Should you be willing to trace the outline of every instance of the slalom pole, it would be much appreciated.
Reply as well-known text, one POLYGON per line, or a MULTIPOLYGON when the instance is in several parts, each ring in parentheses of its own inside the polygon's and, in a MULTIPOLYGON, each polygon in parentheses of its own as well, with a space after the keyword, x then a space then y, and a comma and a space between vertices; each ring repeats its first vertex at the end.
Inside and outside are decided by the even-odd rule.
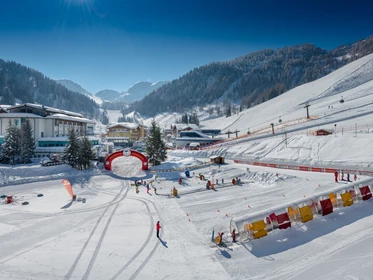
POLYGON ((214 229, 213 227, 212 234, 212 242, 214 242, 214 229))

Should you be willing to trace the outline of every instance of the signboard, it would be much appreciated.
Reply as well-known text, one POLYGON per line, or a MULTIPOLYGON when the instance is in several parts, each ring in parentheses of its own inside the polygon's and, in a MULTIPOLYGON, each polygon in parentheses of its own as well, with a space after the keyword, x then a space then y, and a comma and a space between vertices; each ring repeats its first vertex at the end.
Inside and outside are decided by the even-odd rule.
POLYGON ((123 152, 123 156, 126 156, 127 157, 131 155, 131 150, 129 149, 124 149, 123 152))

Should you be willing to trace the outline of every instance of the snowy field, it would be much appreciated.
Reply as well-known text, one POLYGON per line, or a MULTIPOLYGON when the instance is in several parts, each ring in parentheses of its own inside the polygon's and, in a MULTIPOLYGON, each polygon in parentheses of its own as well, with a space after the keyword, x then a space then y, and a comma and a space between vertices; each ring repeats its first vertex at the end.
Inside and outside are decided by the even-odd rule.
MULTIPOLYGON (((373 229, 373 201, 358 202, 349 207, 338 209, 327 217, 315 216, 313 221, 286 229, 271 232, 264 238, 236 244, 231 244, 230 219, 277 206, 343 185, 345 182, 335 183, 333 174, 266 168, 233 163, 234 158, 340 168, 373 170, 372 162, 373 154, 372 146, 373 54, 352 63, 319 80, 296 88, 272 100, 228 118, 207 118, 202 123, 207 127, 245 131, 249 128, 253 131, 276 121, 276 134, 264 133, 267 137, 226 143, 216 148, 197 151, 174 150, 169 152, 169 160, 151 171, 141 171, 141 163, 138 159, 121 157, 113 161, 113 172, 95 168, 85 171, 76 171, 67 166, 41 167, 37 164, 14 166, 0 165, 0 195, 13 195, 14 203, 6 204, 0 199, 0 279, 39 280, 62 279, 276 279, 336 279, 372 279, 373 249, 371 233, 373 229), (134 180, 155 180, 156 195, 153 188, 148 195, 144 186, 137 195, 133 184, 134 180), (287 121, 305 116, 304 102, 310 102, 311 115, 318 115, 317 119, 304 122, 287 123, 287 121), (69 179, 78 198, 86 198, 86 203, 71 200, 62 183, 62 179, 69 179), (213 232, 223 231, 228 248, 216 247, 210 240, 213 232), (226 164, 193 168, 207 161, 214 155, 226 156, 226 164), (337 123, 337 134, 319 137, 306 133, 319 127, 334 130, 337 123), (219 180, 215 190, 205 190, 205 182, 196 177, 200 173, 209 179, 219 180), (161 239, 156 238, 155 223, 161 222, 161 239), (189 168, 192 176, 188 178, 176 168, 189 168), (230 182, 235 177, 241 178, 242 184, 234 187, 230 182), (169 197, 173 186, 179 190, 179 197, 169 197), (289 132, 286 138, 282 133, 285 129, 289 132), (277 124, 280 115, 284 123, 277 124), (162 168, 175 172, 161 172, 162 168), (345 102, 339 103, 342 95, 345 102), (177 184, 180 177, 183 185, 177 184), (30 205, 21 205, 27 201, 30 205)), ((166 123, 172 122, 176 115, 161 115, 157 119, 166 123)), ((358 183, 366 177, 358 175, 358 183)))
MULTIPOLYGON (((211 166, 191 170, 192 178, 186 178, 183 172, 154 173, 141 171, 141 163, 138 159, 121 157, 113 161, 113 172, 94 169, 80 176, 66 170, 67 166, 44 167, 30 166, 39 172, 39 177, 32 177, 32 173, 21 172, 25 167, 17 167, 25 184, 11 185, 1 188, 1 194, 15 196, 15 204, 0 204, 0 266, 1 270, 0 279, 314 279, 320 277, 331 279, 370 279, 371 248, 370 233, 373 228, 373 210, 371 202, 362 202, 349 208, 315 220, 307 224, 271 234, 265 238, 223 248, 216 248, 211 241, 212 230, 225 232, 227 243, 231 240, 229 233, 229 223, 232 218, 278 205, 335 187, 332 174, 324 174, 256 167, 237 164, 230 161, 221 167, 211 166), (60 179, 44 181, 42 173, 46 176, 63 176, 72 182, 74 191, 78 198, 86 198, 86 203, 71 200, 60 179), (150 180, 154 178, 158 175, 155 185, 158 195, 153 190, 147 195, 145 187, 140 187, 140 193, 136 195, 133 180, 150 180), (205 181, 201 181, 196 177, 200 172, 209 178, 219 179, 216 190, 205 190, 205 181), (162 227, 160 241, 155 237, 155 224, 159 219, 162 227), (244 184, 234 187, 228 181, 239 176, 244 184), (174 185, 179 191, 179 198, 170 198, 169 194, 174 185), (183 177, 183 182, 180 187, 177 180, 183 177), (21 205, 26 200, 30 205, 21 205), (45 196, 36 197, 40 192, 45 196)), ((171 158, 164 168, 192 166, 201 163, 201 159, 189 158, 171 158)))

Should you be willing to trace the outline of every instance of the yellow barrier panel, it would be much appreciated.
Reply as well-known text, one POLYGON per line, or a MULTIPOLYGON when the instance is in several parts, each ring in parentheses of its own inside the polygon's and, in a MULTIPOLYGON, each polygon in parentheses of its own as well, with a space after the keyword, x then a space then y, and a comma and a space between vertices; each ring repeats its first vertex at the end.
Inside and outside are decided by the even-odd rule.
POLYGON ((337 199, 335 194, 331 193, 327 195, 329 196, 329 197, 333 205, 333 206, 337 206, 337 199))
POLYGON ((305 223, 313 219, 313 214, 311 209, 309 205, 305 206, 299 209, 300 210, 300 214, 302 219, 302 223, 305 223))
POLYGON ((341 193, 342 202, 343 200, 343 205, 344 207, 349 206, 353 204, 353 201, 352 196, 350 192, 346 192, 342 194, 341 193))
POLYGON ((266 225, 265 224, 264 220, 262 220, 252 223, 252 229, 254 232, 253 237, 256 239, 267 235, 266 225))

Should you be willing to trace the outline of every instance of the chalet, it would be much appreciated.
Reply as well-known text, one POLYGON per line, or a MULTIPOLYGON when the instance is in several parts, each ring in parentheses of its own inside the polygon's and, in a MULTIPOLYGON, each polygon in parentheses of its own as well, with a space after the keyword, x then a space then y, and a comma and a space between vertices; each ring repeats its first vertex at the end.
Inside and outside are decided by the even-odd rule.
POLYGON ((107 140, 114 143, 114 145, 124 147, 130 146, 132 142, 139 141, 143 141, 146 135, 146 131, 144 126, 132 123, 128 123, 123 122, 119 123, 114 123, 107 127, 107 140))

